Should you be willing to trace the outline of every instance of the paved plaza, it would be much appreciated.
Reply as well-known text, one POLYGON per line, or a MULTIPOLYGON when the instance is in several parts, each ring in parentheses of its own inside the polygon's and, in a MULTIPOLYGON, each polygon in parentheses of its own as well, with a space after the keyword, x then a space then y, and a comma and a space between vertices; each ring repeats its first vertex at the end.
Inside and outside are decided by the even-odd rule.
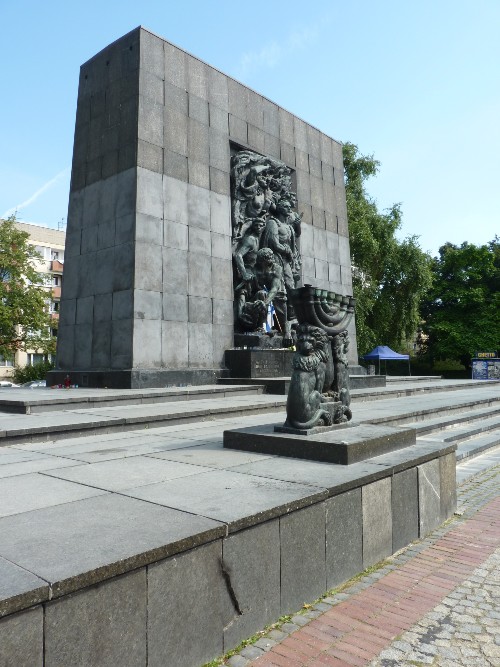
POLYGON ((302 610, 277 629, 272 630, 228 660, 227 664, 233 667, 412 667, 423 665, 446 667, 497 667, 500 663, 500 447, 457 467, 457 479, 459 484, 457 513, 453 519, 427 537, 387 560, 380 569, 365 575, 341 590, 302 610))

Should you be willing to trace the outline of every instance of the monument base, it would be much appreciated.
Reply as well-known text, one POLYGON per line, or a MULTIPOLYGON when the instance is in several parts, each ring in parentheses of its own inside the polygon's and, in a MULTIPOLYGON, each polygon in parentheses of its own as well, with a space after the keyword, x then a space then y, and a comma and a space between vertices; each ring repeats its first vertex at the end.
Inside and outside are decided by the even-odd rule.
POLYGON ((347 465, 363 461, 384 454, 400 450, 416 443, 416 431, 412 428, 402 428, 368 424, 355 425, 349 428, 349 422, 344 425, 337 425, 334 430, 314 433, 308 436, 292 433, 275 431, 275 425, 269 425, 224 431, 223 444, 225 448, 303 459, 347 465))
POLYGON ((293 351, 288 349, 269 349, 258 347, 253 348, 241 349, 230 349, 225 351, 225 364, 229 371, 230 378, 277 378, 286 376, 290 378, 292 367, 293 351))
POLYGON ((228 371, 224 369, 184 369, 176 370, 159 368, 155 369, 105 370, 86 371, 78 370, 52 370, 47 375, 47 386, 63 384, 65 377, 69 375, 71 384, 81 387, 98 388, 127 389, 159 388, 214 384, 220 379, 228 376, 228 371))
POLYGON ((281 433, 292 434, 302 436, 307 436, 335 431, 345 428, 356 426, 359 424, 351 421, 345 423, 322 426, 318 426, 306 429, 299 429, 285 425, 283 426, 274 426, 274 432, 281 433))

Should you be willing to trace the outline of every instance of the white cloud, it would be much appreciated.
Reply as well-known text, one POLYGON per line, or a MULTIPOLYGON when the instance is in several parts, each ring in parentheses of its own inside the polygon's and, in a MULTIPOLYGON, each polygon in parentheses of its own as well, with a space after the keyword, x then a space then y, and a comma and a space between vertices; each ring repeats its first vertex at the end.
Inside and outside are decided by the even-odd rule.
POLYGON ((15 213, 27 207, 39 198, 42 194, 48 190, 54 185, 62 178, 68 175, 71 167, 67 167, 60 172, 54 177, 48 181, 37 190, 29 197, 24 201, 9 209, 3 213, 2 218, 6 218, 15 213))
POLYGON ((275 40, 263 45, 259 50, 245 52, 240 59, 239 66, 239 76, 241 77, 253 71, 264 68, 271 68, 275 66, 285 58, 296 52, 304 49, 310 44, 317 39, 321 28, 325 25, 328 20, 326 17, 325 20, 299 29, 293 29, 279 42, 275 40))

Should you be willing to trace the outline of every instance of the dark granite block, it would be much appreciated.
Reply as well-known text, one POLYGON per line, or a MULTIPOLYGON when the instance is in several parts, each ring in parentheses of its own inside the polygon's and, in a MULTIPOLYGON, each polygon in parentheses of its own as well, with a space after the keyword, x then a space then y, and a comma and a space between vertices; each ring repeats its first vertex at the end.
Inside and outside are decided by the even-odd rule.
POLYGON ((456 510, 457 501, 456 482, 456 457, 455 453, 451 453, 444 456, 439 459, 440 468, 441 510, 441 521, 443 522, 450 518, 456 510))
MULTIPOLYGON (((208 297, 212 297, 213 281, 211 277, 213 259, 207 254, 188 252, 187 256, 188 264, 188 285, 187 294, 193 296, 208 297)), ((220 298, 224 298, 222 295, 220 298)))
POLYGON ((165 81, 185 91, 187 87, 187 74, 186 53, 174 45, 164 42, 164 69, 165 81))
POLYGON ((210 67, 208 69, 208 99, 210 104, 215 106, 224 111, 228 112, 228 77, 222 73, 210 67))
POLYGON ((188 159, 188 183, 207 189, 209 189, 210 185, 210 176, 209 165, 198 162, 192 159, 188 159))
POLYGON ((164 164, 163 171, 165 175, 185 182, 188 182, 188 158, 185 156, 175 152, 165 149, 164 152, 164 164))
POLYGON ((74 335, 74 364, 76 368, 87 368, 91 366, 92 334, 92 324, 88 323, 86 324, 76 325, 74 335))
POLYGON ((229 132, 231 139, 245 144, 248 143, 248 123, 244 120, 230 113, 229 116, 229 132))
POLYGON ((435 459, 418 466, 419 504, 419 536, 423 537, 429 533, 441 523, 441 493, 440 484, 441 480, 440 469, 440 459, 435 459))
POLYGON ((314 158, 321 160, 321 133, 315 128, 310 125, 307 125, 307 135, 308 153, 314 158))
MULTIPOLYGON (((211 255, 211 245, 210 230, 193 227, 189 227, 189 251, 193 253, 197 253, 211 255)), ((209 223, 209 217, 207 219, 209 223)))
POLYGON ((208 73, 209 67, 204 63, 196 58, 186 54, 187 72, 187 88, 188 92, 204 100, 208 100, 208 73))
POLYGON ((273 157, 280 159, 281 153, 281 147, 280 142, 278 138, 270 134, 264 133, 264 153, 273 157))
POLYGON ((418 538, 418 489, 417 468, 412 468, 396 474, 392 477, 392 517, 393 521, 392 542, 392 551, 396 552, 418 538))
POLYGON ((321 503, 281 517, 280 522, 281 556, 281 614, 289 614, 300 609, 304 603, 313 601, 326 591, 325 534, 325 504, 321 503))
POLYGON ((329 137, 322 133, 320 133, 321 153, 321 158, 322 162, 328 165, 333 165, 332 141, 329 137))
POLYGON ((229 113, 243 120, 247 121, 247 90, 243 85, 232 79, 228 78, 227 80, 228 88, 228 107, 229 113))
POLYGON ((187 251, 188 247, 188 226, 180 222, 174 222, 170 220, 164 220, 164 233, 163 246, 171 248, 176 248, 182 250, 187 251))
POLYGON ((188 116, 188 93, 182 88, 180 88, 170 82, 166 79, 164 83, 165 87, 165 106, 171 109, 181 112, 183 115, 188 116))
POLYGON ((183 111, 169 107, 165 107, 164 116, 164 148, 181 155, 188 155, 188 118, 183 111))
POLYGON ((140 67, 153 73, 158 77, 164 79, 165 64, 163 44, 164 46, 164 40, 142 28, 140 30, 140 67))
POLYGON ((188 157, 198 162, 209 164, 209 127, 192 118, 188 118, 188 157))
POLYGON ((285 110, 279 107, 280 136, 281 141, 293 146, 295 142, 294 141, 294 118, 292 114, 285 110))
POLYGON ((207 101, 192 94, 189 94, 188 102, 189 108, 189 117, 193 118, 203 124, 208 125, 209 123, 209 107, 207 101))
POLYGON ((265 134, 263 130, 254 126, 249 123, 248 126, 248 143, 252 150, 263 155, 265 151, 265 134))
POLYGON ((221 567, 222 555, 221 540, 151 566, 148 569, 148 664, 152 667, 197 667, 223 654, 223 630, 237 614, 221 567))
POLYGON ((321 161, 317 158, 312 155, 309 155, 309 168, 310 174, 322 180, 322 174, 321 161))
POLYGON ((363 534, 363 569, 372 566, 392 553, 392 518, 391 495, 391 478, 385 478, 362 487, 363 534))
POLYGON ((211 323, 206 323, 188 322, 188 354, 189 360, 188 365, 193 368, 213 368, 213 332, 211 323))
POLYGON ((163 248, 163 291, 166 293, 187 295, 188 279, 188 255, 187 251, 182 250, 175 248, 163 248))
POLYGON ((308 152, 307 128, 307 124, 296 116, 293 117, 294 135, 294 141, 296 148, 306 153, 308 152))
POLYGON ((296 167, 301 170, 305 172, 309 172, 309 162, 307 153, 298 149, 295 149, 296 163, 296 167))
POLYGON ((94 322, 92 328, 92 337, 91 364, 92 368, 109 368, 111 355, 111 337, 112 325, 110 320, 106 321, 94 322))
POLYGON ((147 628, 146 569, 133 572, 52 602, 47 603, 45 613, 45 656, 46 664, 56 667, 81 664, 96 665, 103 667, 115 667, 119 665, 144 666, 147 654, 146 639, 147 628))
POLYGON ((210 127, 214 129, 227 135, 229 134, 229 123, 228 112, 210 103, 209 113, 209 117, 210 127))
POLYGON ((188 297, 189 311, 189 322, 207 324, 212 324, 212 298, 190 296, 188 297))
POLYGON ((164 159, 163 152, 163 148, 157 145, 138 139, 137 162, 138 166, 161 174, 163 173, 163 165, 164 159))
POLYGON ((4 667, 41 667, 44 663, 43 630, 43 610, 41 605, 27 611, 12 615, 0 620, 0 664, 4 667))
POLYGON ((280 615, 280 531, 279 520, 274 520, 230 536, 223 541, 223 557, 222 564, 224 575, 230 589, 235 608, 234 619, 224 630, 224 652, 226 652, 257 631, 276 620, 280 615))
POLYGON ((165 84, 163 76, 159 76, 154 72, 141 68, 139 74, 139 94, 144 97, 150 99, 156 103, 162 105, 164 104, 164 94, 165 84))
POLYGON ((363 536, 361 490, 358 488, 336 496, 325 501, 326 515, 326 562, 327 590, 337 586, 363 570, 363 536))
POLYGON ((264 120, 263 128, 265 132, 277 138, 280 136, 280 128, 279 107, 275 104, 264 98, 263 97, 262 102, 264 117, 263 122, 264 120))
POLYGON ((223 172, 229 172, 230 168, 230 156, 229 143, 227 135, 211 127, 209 131, 209 164, 223 172))
POLYGON ((163 293, 163 310, 162 319, 166 321, 175 322, 188 322, 188 297, 184 295, 163 293))

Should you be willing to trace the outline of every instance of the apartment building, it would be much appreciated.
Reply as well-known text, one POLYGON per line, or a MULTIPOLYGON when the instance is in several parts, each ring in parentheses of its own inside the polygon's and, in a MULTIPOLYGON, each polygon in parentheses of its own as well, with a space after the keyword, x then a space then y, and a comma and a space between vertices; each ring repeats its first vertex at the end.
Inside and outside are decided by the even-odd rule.
MULTIPOLYGON (((56 336, 59 313, 59 308, 63 275, 65 239, 65 232, 60 230, 23 222, 14 223, 18 229, 29 234, 28 242, 35 247, 41 258, 36 264, 37 271, 48 275, 47 284, 47 307, 50 311, 53 325, 52 334, 56 336)), ((14 359, 5 359, 0 356, 0 380, 9 379, 12 375, 15 366, 31 365, 43 359, 43 355, 34 350, 17 352, 14 359)))

